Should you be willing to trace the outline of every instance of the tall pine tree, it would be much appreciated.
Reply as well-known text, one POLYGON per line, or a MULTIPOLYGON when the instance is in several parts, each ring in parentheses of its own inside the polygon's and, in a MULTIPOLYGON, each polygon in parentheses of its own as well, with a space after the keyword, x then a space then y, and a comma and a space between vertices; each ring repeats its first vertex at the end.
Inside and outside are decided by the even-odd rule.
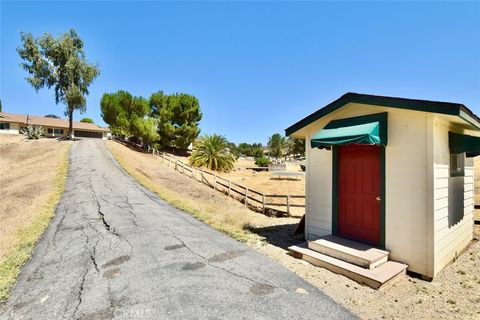
POLYGON ((175 147, 181 149, 186 149, 198 136, 200 132, 198 125, 202 117, 198 99, 192 95, 181 93, 170 95, 165 95, 162 90, 152 94, 149 101, 151 110, 153 116, 158 119, 158 133, 160 137, 159 141, 160 147, 175 147))

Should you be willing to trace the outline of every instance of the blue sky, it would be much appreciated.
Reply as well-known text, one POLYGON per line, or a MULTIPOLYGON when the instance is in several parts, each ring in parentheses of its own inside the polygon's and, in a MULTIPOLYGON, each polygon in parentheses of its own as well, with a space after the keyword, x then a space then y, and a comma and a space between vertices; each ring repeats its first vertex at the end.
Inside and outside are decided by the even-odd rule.
POLYGON ((52 91, 45 89, 38 93, 24 81, 26 74, 19 66, 20 60, 15 50, 19 43, 19 32, 24 31, 39 36, 44 32, 56 34, 75 28, 84 41, 88 60, 99 65, 101 74, 92 85, 85 114, 75 113, 75 119, 90 117, 102 125, 99 102, 103 93, 123 89, 145 97, 156 91, 190 93, 199 98, 203 114, 201 125, 202 133, 220 133, 235 142, 265 142, 272 133, 280 131, 348 91, 463 103, 480 115, 480 2, 176 2, 9 2, 1 1, 1 73, 0 95, 5 112, 41 115, 52 113, 63 116, 64 105, 55 105, 52 91))

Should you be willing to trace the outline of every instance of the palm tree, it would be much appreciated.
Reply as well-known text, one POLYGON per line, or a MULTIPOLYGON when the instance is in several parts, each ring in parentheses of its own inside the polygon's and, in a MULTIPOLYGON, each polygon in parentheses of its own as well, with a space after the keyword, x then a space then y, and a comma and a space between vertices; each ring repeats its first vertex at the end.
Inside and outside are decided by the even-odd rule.
POLYGON ((211 135, 204 135, 196 144, 195 148, 190 157, 190 163, 195 166, 202 167, 206 167, 212 170, 219 171, 229 171, 233 169, 235 161, 233 154, 228 150, 228 141, 222 136, 215 134, 211 135))

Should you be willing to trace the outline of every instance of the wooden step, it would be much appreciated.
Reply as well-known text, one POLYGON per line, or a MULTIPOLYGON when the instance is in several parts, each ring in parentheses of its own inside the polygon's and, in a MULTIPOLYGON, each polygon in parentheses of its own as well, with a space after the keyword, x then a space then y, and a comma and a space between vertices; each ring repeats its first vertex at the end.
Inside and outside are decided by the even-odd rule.
POLYGON ((368 269, 372 269, 388 261, 389 251, 381 250, 370 245, 330 235, 331 236, 326 236, 316 240, 308 242, 308 248, 318 252, 356 265, 368 269))
POLYGON ((307 248, 307 243, 289 247, 289 253, 296 258, 300 258, 316 266, 325 268, 335 273, 343 275, 361 284, 364 284, 375 289, 389 285, 401 277, 406 273, 407 265, 392 261, 388 261, 381 265, 373 269, 366 269, 358 266, 323 254, 307 248))

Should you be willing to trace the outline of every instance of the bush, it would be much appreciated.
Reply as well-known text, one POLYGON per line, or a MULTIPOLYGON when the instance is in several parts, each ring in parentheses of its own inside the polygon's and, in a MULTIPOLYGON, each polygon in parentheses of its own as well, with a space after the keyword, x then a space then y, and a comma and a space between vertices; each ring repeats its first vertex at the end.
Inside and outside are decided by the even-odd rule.
POLYGON ((269 159, 263 156, 261 157, 260 157, 255 160, 255 164, 260 167, 266 167, 268 166, 270 162, 269 159))
POLYGON ((80 122, 85 123, 89 123, 94 124, 94 121, 90 118, 84 118, 80 120, 80 122))
POLYGON ((22 128, 21 133, 26 135, 28 139, 34 139, 36 140, 42 138, 44 135, 44 131, 43 127, 39 126, 40 127, 34 127, 30 125, 29 125, 26 127, 22 128))

